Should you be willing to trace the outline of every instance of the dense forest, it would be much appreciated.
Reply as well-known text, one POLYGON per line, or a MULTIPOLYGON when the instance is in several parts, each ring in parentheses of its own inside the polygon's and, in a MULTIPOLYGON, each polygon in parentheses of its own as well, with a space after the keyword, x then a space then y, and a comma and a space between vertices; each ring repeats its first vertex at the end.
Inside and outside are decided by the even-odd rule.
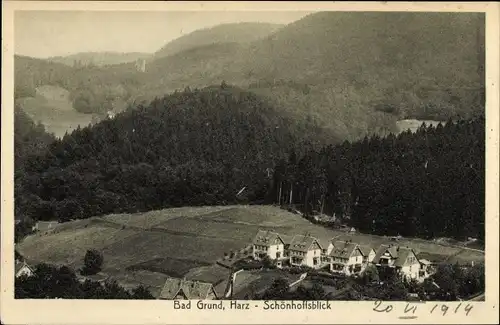
POLYGON ((154 100, 148 107, 141 106, 91 127, 82 128, 55 141, 32 124, 31 131, 22 131, 26 120, 20 112, 16 117, 16 216, 35 219, 64 221, 111 213, 144 211, 177 206, 249 203, 274 203, 294 206, 309 216, 319 213, 334 216, 339 222, 369 233, 423 237, 484 238, 485 149, 484 118, 451 122, 433 127, 423 125, 416 133, 406 132, 385 137, 372 136, 356 142, 325 146, 323 141, 308 142, 301 139, 325 139, 325 131, 313 124, 301 124, 277 113, 270 104, 253 94, 224 84, 217 86, 180 92, 154 100))
POLYGON ((149 102, 155 98, 189 86, 199 88, 219 83, 223 80, 269 98, 276 107, 300 120, 311 120, 342 140, 357 141, 365 135, 375 133, 383 136, 395 131, 396 119, 419 119, 445 121, 450 118, 472 118, 481 113, 484 97, 484 14, 476 13, 434 13, 320 12, 308 15, 283 27, 261 23, 220 25, 209 29, 195 31, 170 42, 148 60, 145 72, 139 72, 132 62, 101 67, 93 66, 72 67, 51 61, 19 56, 15 57, 15 79, 16 98, 35 96, 36 88, 45 85, 60 86, 69 91, 73 108, 82 113, 104 114, 110 110, 120 111, 129 104, 136 108, 138 102, 149 102))
POLYGON ((406 132, 381 138, 377 136, 367 137, 362 141, 326 147, 318 151, 311 151, 299 159, 293 152, 287 161, 281 161, 275 169, 272 195, 275 203, 297 205, 308 215, 315 211, 337 217, 341 221, 364 232, 388 235, 417 236, 429 238, 444 236, 463 239, 468 236, 484 239, 485 179, 485 121, 483 117, 471 120, 450 121, 444 125, 440 124, 436 127, 422 125, 416 133, 406 132))
POLYGON ((16 106, 14 113, 14 158, 16 169, 17 170, 23 166, 26 158, 29 156, 43 154, 50 143, 54 142, 56 137, 46 132, 44 126, 39 123, 37 124, 33 122, 30 118, 23 110, 16 106))
POLYGON ((281 159, 286 158, 289 151, 301 150, 321 146, 321 141, 307 143, 301 139, 324 139, 328 136, 314 124, 302 124, 278 113, 267 103, 252 93, 223 84, 195 91, 189 89, 153 101, 148 107, 140 106, 94 126, 79 129, 51 143, 43 154, 30 155, 23 164, 17 166, 15 195, 17 213, 37 219, 58 219, 62 221, 116 212, 133 212, 188 205, 210 205, 259 201, 264 199, 271 185, 273 167, 281 159), (244 192, 236 195, 244 187, 244 192))

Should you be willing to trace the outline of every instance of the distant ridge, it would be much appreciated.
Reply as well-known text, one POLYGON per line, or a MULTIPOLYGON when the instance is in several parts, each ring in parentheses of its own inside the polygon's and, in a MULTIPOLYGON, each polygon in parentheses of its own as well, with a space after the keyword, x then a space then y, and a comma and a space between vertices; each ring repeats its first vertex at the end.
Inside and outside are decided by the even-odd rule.
POLYGON ((155 58, 170 56, 195 47, 220 43, 248 43, 268 36, 285 25, 266 23, 243 22, 241 23, 235 23, 223 24, 208 28, 195 31, 186 35, 180 37, 168 43, 154 54, 155 58))
POLYGON ((61 56, 51 57, 46 60, 53 62, 61 63, 69 66, 73 66, 77 63, 83 65, 87 65, 92 64, 99 67, 103 66, 121 64, 126 63, 133 62, 139 59, 147 59, 152 55, 148 53, 136 52, 127 52, 127 53, 107 51, 108 52, 83 52, 69 55, 65 56, 61 56))

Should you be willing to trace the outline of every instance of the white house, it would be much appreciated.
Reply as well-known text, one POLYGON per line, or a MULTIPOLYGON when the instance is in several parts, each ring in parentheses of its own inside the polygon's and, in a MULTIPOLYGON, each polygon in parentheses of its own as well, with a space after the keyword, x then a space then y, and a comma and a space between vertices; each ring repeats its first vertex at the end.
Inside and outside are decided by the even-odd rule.
POLYGON ((376 253, 374 249, 368 246, 362 245, 359 246, 359 247, 363 255, 363 262, 365 265, 372 262, 375 257, 376 253))
POLYGON ((329 253, 330 259, 330 268, 331 272, 335 272, 342 273, 348 275, 355 274, 361 272, 364 261, 364 256, 361 250, 357 244, 347 241, 337 241, 333 243, 333 247, 329 253))
POLYGON ((420 275, 421 265, 413 249, 396 245, 391 246, 389 245, 381 245, 377 252, 373 261, 378 267, 388 267, 395 268, 398 274, 400 274, 402 278, 408 281, 412 279, 419 280, 420 275))
POLYGON ((421 267, 419 273, 419 281, 423 281, 435 272, 435 268, 434 264, 430 261, 426 259, 420 259, 419 261, 421 265, 421 267))
POLYGON ((271 259, 276 261, 278 267, 281 267, 281 262, 288 257, 285 256, 285 243, 278 233, 270 231, 259 230, 253 241, 253 259, 261 259, 267 255, 271 259))
POLYGON ((313 237, 309 236, 299 235, 293 236, 293 238, 288 248, 288 253, 290 257, 290 264, 296 266, 308 266, 314 268, 320 268, 323 264, 321 260, 322 254, 322 247, 317 239, 313 237))
POLYGON ((28 276, 28 277, 33 275, 34 273, 33 269, 25 262, 21 262, 16 260, 15 265, 15 276, 16 278, 20 277, 24 275, 28 276))

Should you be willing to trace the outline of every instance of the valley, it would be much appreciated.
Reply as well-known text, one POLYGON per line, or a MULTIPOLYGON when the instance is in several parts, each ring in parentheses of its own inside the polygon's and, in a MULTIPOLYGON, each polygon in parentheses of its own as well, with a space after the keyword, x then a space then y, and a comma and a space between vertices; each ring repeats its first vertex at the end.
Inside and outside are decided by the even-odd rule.
POLYGON ((459 300, 484 291, 486 226, 485 211, 486 122, 484 68, 484 14, 401 12, 315 12, 285 24, 260 22, 223 23, 189 32, 173 32, 155 53, 90 51, 45 59, 16 55, 14 59, 14 164, 16 297, 99 299, 224 299, 232 296, 241 299, 344 300, 405 300, 410 297, 422 300, 459 300))

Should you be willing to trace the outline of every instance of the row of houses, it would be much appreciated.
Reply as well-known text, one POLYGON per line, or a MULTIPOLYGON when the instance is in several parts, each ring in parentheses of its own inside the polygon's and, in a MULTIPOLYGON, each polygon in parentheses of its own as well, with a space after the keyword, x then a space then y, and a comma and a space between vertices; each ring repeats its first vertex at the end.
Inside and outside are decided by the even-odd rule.
POLYGON ((375 249, 371 247, 351 242, 332 239, 325 243, 310 235, 301 235, 289 236, 281 235, 275 232, 260 230, 253 240, 253 259, 260 260, 267 256, 276 263, 278 268, 285 265, 296 266, 306 266, 316 269, 325 268, 334 273, 341 273, 347 275, 360 274, 370 263, 379 267, 387 267, 394 268, 404 279, 422 281, 431 274, 431 262, 424 260, 419 260, 414 250, 410 248, 397 245, 381 245, 375 249))

